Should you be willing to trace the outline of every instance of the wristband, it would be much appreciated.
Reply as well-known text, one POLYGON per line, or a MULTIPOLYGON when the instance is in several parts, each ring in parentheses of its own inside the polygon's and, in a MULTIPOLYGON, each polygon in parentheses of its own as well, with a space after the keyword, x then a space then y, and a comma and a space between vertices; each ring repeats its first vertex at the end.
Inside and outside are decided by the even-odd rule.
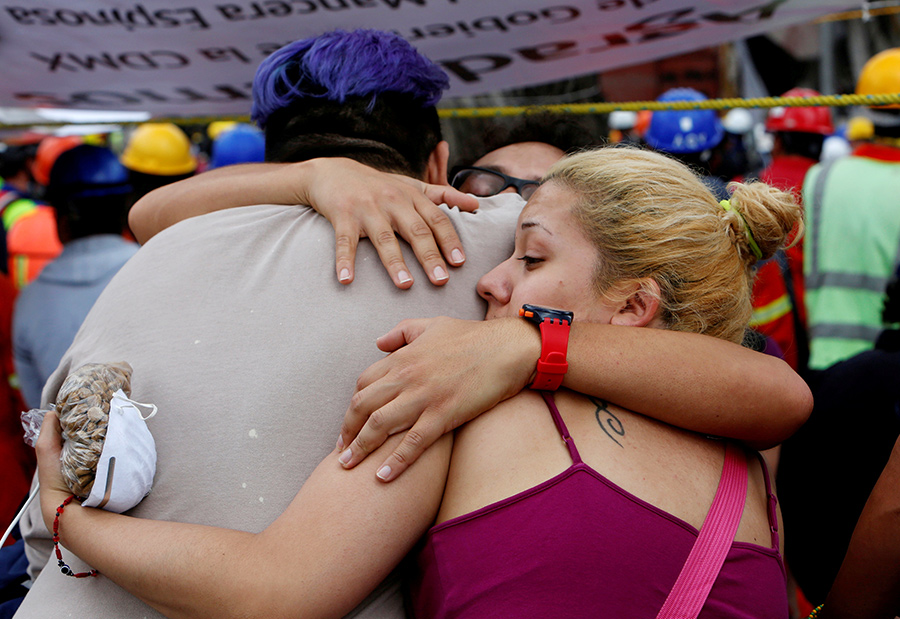
POLYGON ((66 506, 70 504, 76 497, 71 495, 57 508, 53 526, 53 532, 52 541, 58 561, 58 566, 62 574, 68 576, 80 579, 87 577, 98 577, 98 570, 92 569, 88 572, 83 572, 75 573, 63 559, 59 546, 59 520, 66 506))
POLYGON ((554 391, 560 387, 568 368, 568 364, 566 358, 569 332, 573 316, 572 312, 541 307, 535 305, 525 304, 519 311, 520 316, 539 326, 541 335, 541 354, 537 363, 535 379, 530 386, 532 389, 554 391))

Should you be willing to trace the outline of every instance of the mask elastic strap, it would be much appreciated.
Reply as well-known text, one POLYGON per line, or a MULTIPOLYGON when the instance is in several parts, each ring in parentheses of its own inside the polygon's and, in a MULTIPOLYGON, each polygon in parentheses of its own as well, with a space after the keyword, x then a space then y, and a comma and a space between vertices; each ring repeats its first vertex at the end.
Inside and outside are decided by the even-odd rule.
POLYGON ((143 420, 146 421, 155 416, 158 411, 157 405, 152 404, 148 404, 137 402, 126 397, 122 398, 124 399, 132 405, 136 409, 143 420), (145 416, 141 415, 141 409, 150 409, 150 413, 145 416))

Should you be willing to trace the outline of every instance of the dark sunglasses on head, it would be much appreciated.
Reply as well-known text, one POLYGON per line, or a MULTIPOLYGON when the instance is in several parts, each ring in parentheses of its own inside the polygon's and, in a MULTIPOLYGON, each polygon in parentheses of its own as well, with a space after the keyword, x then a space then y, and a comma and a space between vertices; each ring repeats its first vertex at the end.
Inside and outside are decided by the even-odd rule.
POLYGON ((510 187, 514 187, 516 191, 523 199, 528 200, 540 185, 540 181, 522 179, 510 176, 497 171, 478 167, 460 167, 454 169, 451 175, 451 185, 455 188, 466 193, 470 193, 480 197, 486 197, 496 195, 510 187))

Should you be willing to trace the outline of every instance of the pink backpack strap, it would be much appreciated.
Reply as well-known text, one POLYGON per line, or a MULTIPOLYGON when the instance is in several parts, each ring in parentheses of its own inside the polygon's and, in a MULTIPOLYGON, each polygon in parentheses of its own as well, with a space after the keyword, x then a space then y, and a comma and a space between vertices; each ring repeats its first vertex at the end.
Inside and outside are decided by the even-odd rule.
POLYGON ((727 442, 723 470, 713 502, 701 528, 697 539, 675 583, 656 619, 691 619, 698 616, 718 575, 733 541, 740 522, 745 503, 748 480, 748 466, 743 450, 732 443, 727 442))

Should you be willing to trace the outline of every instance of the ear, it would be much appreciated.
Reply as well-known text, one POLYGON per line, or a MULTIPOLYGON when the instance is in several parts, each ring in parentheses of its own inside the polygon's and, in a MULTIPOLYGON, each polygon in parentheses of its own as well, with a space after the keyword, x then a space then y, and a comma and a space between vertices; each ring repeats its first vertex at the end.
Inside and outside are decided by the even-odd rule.
POLYGON ((652 323, 659 313, 659 302, 660 290, 656 281, 648 278, 629 284, 627 289, 628 295, 611 318, 609 323, 614 325, 643 327, 648 326, 652 323))
POLYGON ((448 176, 449 148, 449 142, 441 140, 437 145, 429 156, 424 181, 430 184, 441 185, 449 185, 448 176))

